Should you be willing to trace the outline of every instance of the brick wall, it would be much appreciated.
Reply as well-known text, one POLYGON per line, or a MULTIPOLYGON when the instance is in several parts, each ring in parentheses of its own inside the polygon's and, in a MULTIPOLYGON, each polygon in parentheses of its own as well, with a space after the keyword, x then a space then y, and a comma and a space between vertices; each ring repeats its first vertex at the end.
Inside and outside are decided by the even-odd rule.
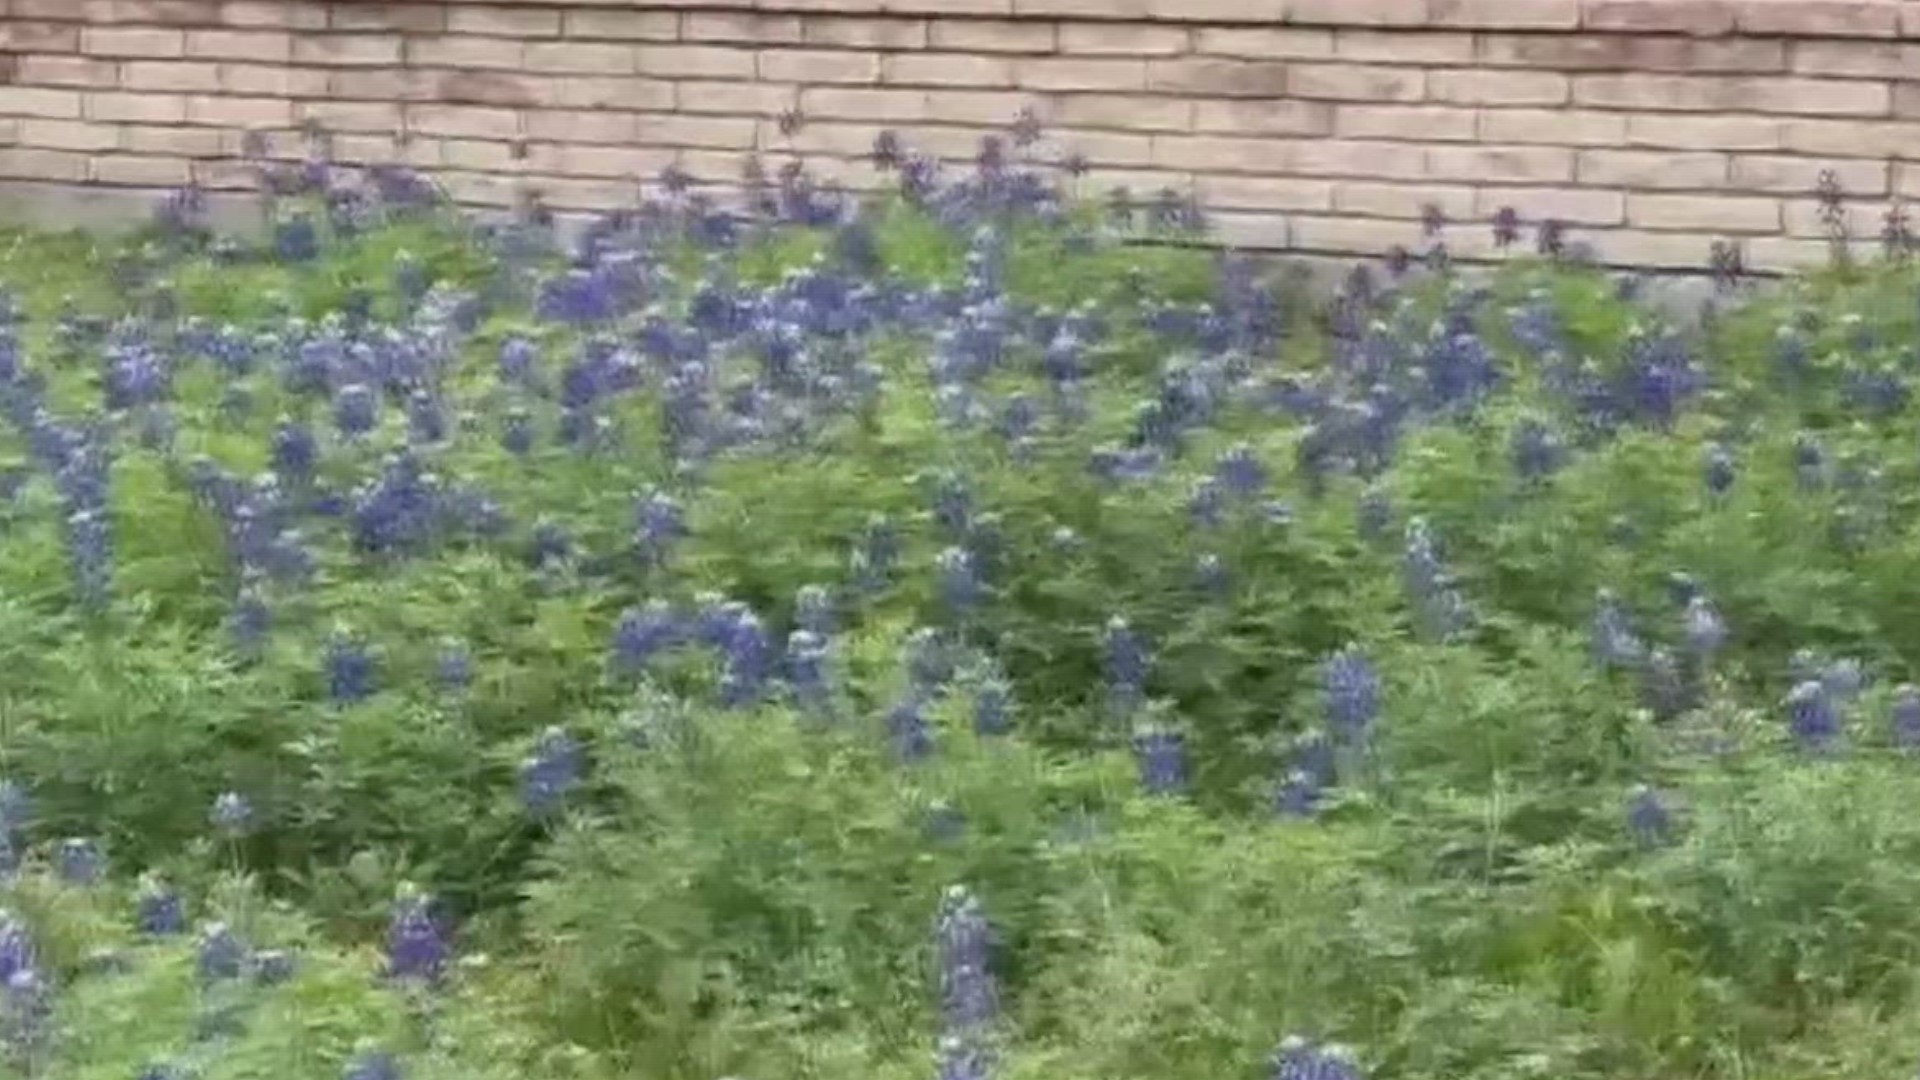
MULTIPOLYGON (((635 183, 675 164, 700 179, 731 180, 755 150, 773 167, 791 152, 852 187, 875 182, 865 155, 879 130, 897 127, 916 147, 959 160, 1027 105, 1047 121, 1046 155, 1083 154, 1092 167, 1083 187, 1196 191, 1230 239, 1321 254, 1376 253, 1416 238, 1422 206, 1435 203, 1456 220, 1485 219, 1510 204, 1526 219, 1561 218, 1614 262, 1697 267, 1713 239, 1738 240, 1752 266, 1773 268, 1824 256, 1817 179, 1830 168, 1848 194, 1854 234, 1873 237, 1890 200, 1920 196, 1920 0, 568 0, 322 3, 311 0, 0 0, 0 202, 20 211, 48 192, 134 193, 193 181, 213 190, 245 188, 250 173, 237 162, 246 131, 281 132, 277 145, 297 149, 299 130, 324 130, 340 159, 403 161, 431 170, 461 201, 504 206, 529 186, 557 209, 591 210, 630 203, 635 183)), ((1467 254, 1485 229, 1453 238, 1467 254)))

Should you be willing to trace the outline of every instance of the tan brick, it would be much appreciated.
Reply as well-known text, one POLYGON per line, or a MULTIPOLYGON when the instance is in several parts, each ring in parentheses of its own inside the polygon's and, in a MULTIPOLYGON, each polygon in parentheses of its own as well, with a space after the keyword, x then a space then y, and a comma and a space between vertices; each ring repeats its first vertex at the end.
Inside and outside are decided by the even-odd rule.
POLYGON ((670 109, 675 107, 676 95, 673 83, 655 79, 632 77, 570 77, 546 82, 541 85, 552 87, 556 94, 546 102, 570 108, 670 109))
POLYGON ((1334 38, 1334 54, 1341 59, 1394 64, 1466 64, 1474 61, 1475 43, 1472 34, 1445 32, 1407 32, 1360 29, 1340 29, 1334 38))
POLYGON ((395 69, 305 69, 307 73, 325 74, 326 90, 320 95, 347 100, 369 100, 398 102, 425 101, 465 102, 467 98, 460 90, 465 80, 478 79, 489 80, 506 77, 497 73, 465 71, 435 71, 422 69, 403 68, 395 69))
POLYGON ((326 5, 315 0, 228 0, 220 5, 218 21, 221 25, 251 27, 276 27, 294 29, 323 29, 329 24, 326 5))
POLYGON ((513 137, 521 132, 520 115, 510 110, 459 105, 425 104, 410 104, 405 107, 405 119, 409 130, 432 136, 491 138, 513 137))
POLYGON ((1480 29, 1523 30, 1572 30, 1580 24, 1580 0, 1428 0, 1428 20, 1432 26, 1480 29))
POLYGON ((15 86, 8 88, 0 96, 0 113, 55 119, 77 119, 83 115, 83 96, 78 90, 15 86))
POLYGON ((72 0, 13 0, 9 9, 9 17, 23 19, 65 21, 84 21, 87 17, 85 8, 72 0))
POLYGON ((294 62, 333 66, 379 66, 400 64, 402 57, 402 38, 396 34, 303 34, 294 37, 293 54, 294 62))
POLYGON ((326 131, 356 133, 393 133, 403 129, 402 105, 394 102, 356 101, 308 101, 297 104, 294 121, 301 125, 313 124, 326 131))
POLYGON ((187 160, 176 158, 111 155, 92 158, 90 164, 88 180, 100 184, 158 187, 187 185, 191 178, 191 167, 187 160))
POLYGON ((808 44, 850 48, 875 49, 889 51, 921 49, 928 47, 930 35, 929 21, 922 19, 888 18, 882 19, 809 15, 802 18, 801 40, 808 44))
POLYGON ((1896 79, 1911 76, 1920 71, 1920 45, 1882 42, 1801 40, 1792 43, 1792 70, 1800 74, 1824 76, 1886 78, 1896 79))
POLYGON ((1896 118, 1920 118, 1920 83, 1894 83, 1892 113, 1896 118))
POLYGON ((679 14, 669 11, 642 11, 607 9, 568 9, 565 13, 565 35, 570 38, 646 41, 673 41, 679 37, 679 14))
MULTIPOLYGON (((1821 201, 1815 197, 1784 201, 1782 208, 1784 229, 1788 235, 1802 237, 1829 237, 1832 231, 1821 201)), ((1876 239, 1883 222, 1887 203, 1877 200, 1870 201, 1849 193, 1841 207, 1840 216, 1846 235, 1858 239, 1876 239)))
POLYGON ((518 204, 521 188, 513 177, 471 172, 447 172, 437 177, 451 199, 462 205, 475 206, 507 207, 518 204))
POLYGON ((409 45, 409 58, 412 63, 427 67, 442 67, 511 70, 523 67, 527 44, 521 40, 465 36, 446 36, 416 40, 409 45))
POLYGON ((1526 222, 1554 220, 1573 225, 1594 226, 1622 225, 1626 222, 1626 195, 1622 192, 1580 188, 1477 188, 1474 199, 1474 215, 1490 221, 1500 210, 1511 207, 1526 222))
MULTIPOLYGON (((1714 238, 1695 232, 1656 232, 1637 229, 1616 229, 1595 234, 1594 239, 1598 254, 1612 265, 1628 265, 1645 268, 1698 269, 1706 265, 1714 238)), ((1765 238, 1744 238, 1740 242, 1741 248, 1765 238)))
POLYGON ((29 118, 21 121, 19 127, 19 139, 23 145, 39 148, 59 150, 93 151, 113 149, 119 145, 119 128, 111 124, 99 124, 73 120, 29 118))
POLYGON ((694 116, 660 113, 656 114, 640 114, 637 118, 637 140, 644 145, 663 145, 710 148, 736 148, 753 146, 755 140, 757 123, 753 118, 694 116))
POLYGON ((292 53, 292 34, 282 31, 191 30, 186 34, 186 56, 194 58, 236 59, 265 63, 290 61, 292 53))
POLYGON ((186 96, 171 94, 111 92, 88 93, 85 98, 84 110, 87 120, 110 122, 144 122, 160 124, 185 122, 187 115, 186 96))
POLYGON ((1035 106, 1035 99, 1028 94, 997 90, 940 89, 928 92, 929 118, 948 123, 970 123, 1003 128, 1015 118, 1021 109, 1035 106))
POLYGON ((822 87, 802 89, 799 100, 802 114, 810 118, 849 120, 869 120, 902 124, 917 123, 930 117, 928 93, 916 90, 866 88, 822 87))
POLYGON ((7 94, 17 93, 20 87, 45 86, 84 87, 111 87, 117 84, 120 70, 115 62, 74 56, 25 55, 17 57, 14 75, 17 86, 7 94))
POLYGON ((1628 220, 1636 227, 1655 229, 1699 229, 1717 232, 1752 233, 1778 232, 1782 226, 1781 205, 1776 199, 1725 195, 1702 196, 1632 193, 1627 198, 1628 220))
POLYGON ((1476 137, 1478 113, 1470 109, 1424 106, 1362 105, 1341 105, 1334 112, 1334 133, 1342 137, 1400 139, 1438 141, 1473 141, 1476 137))
POLYGON ((1784 146, 1785 122, 1774 118, 1732 115, 1709 116, 1641 114, 1628 118, 1628 144, 1635 146, 1706 150, 1775 150, 1784 146))
MULTIPOLYGON (((399 31, 420 34, 436 34, 446 31, 449 23, 449 7, 441 4, 429 3, 370 3, 346 2, 333 4, 329 25, 333 30, 354 31, 399 31)), ((451 10, 460 11, 466 5, 454 5, 451 10)))
POLYGON ((188 101, 188 119, 193 123, 246 127, 291 127, 294 121, 293 103, 287 99, 258 97, 196 96, 188 101))
POLYGON ((1729 33, 1735 25, 1734 4, 1729 0, 1589 0, 1583 13, 1582 25, 1589 29, 1608 31, 1649 32, 1669 32, 1707 36, 1729 33))
POLYGON ((1286 11, 1292 21, 1316 25, 1358 26, 1420 26, 1428 23, 1428 14, 1423 4, 1399 0, 1288 0, 1286 11))
POLYGON ((1189 100, 1144 95, 1068 94, 1059 97, 1054 104, 1053 115, 1057 122, 1068 126, 1168 132, 1186 131, 1194 128, 1194 103, 1189 100))
POLYGON ((120 85, 125 88, 136 90, 181 91, 216 91, 220 89, 219 72, 217 65, 199 62, 129 61, 120 66, 120 85))
POLYGON ((1543 35, 1488 34, 1481 37, 1478 62, 1488 65, 1548 68, 1572 71, 1623 71, 1693 73, 1778 73, 1787 69, 1787 43, 1760 39, 1703 39, 1683 37, 1612 34, 1565 34, 1543 35))
POLYGON ((1194 102, 1194 127, 1196 131, 1224 134, 1270 135, 1323 135, 1333 133, 1334 107, 1322 102, 1308 102, 1281 98, 1236 100, 1199 100, 1194 102))
POLYGON ((757 77, 764 80, 800 83, 863 84, 880 82, 882 60, 878 54, 845 50, 768 49, 758 53, 757 77))
POLYGON ((617 75, 634 73, 636 63, 636 51, 634 46, 626 44, 569 41, 532 42, 525 44, 523 64, 528 71, 539 73, 589 74, 617 75))
POLYGON ((1592 149, 1577 152, 1576 173, 1580 184, 1610 187, 1660 189, 1720 189, 1726 186, 1730 174, 1727 155, 1716 153, 1592 149))
POLYGON ((1269 212, 1222 211, 1208 213, 1207 218, 1208 236, 1215 241, 1250 251, 1282 251, 1290 249, 1293 244, 1290 220, 1286 215, 1269 212))
POLYGON ((1580 104, 1604 107, 1688 111, 1751 111, 1807 115, 1885 115, 1891 106, 1891 90, 1883 83, 1783 77, 1658 76, 1641 74, 1628 76, 1604 75, 1579 76, 1574 79, 1574 100, 1580 104))
POLYGON ((448 7, 446 15, 447 30, 456 34, 472 34, 516 38, 557 37, 561 31, 561 12, 550 8, 528 7, 505 7, 468 3, 454 3, 448 7))
POLYGON ((1179 55, 1188 52, 1192 44, 1192 32, 1185 27, 1162 24, 1113 24, 1090 22, 1071 22, 1060 25, 1058 43, 1060 51, 1070 54, 1123 56, 1134 57, 1179 55))
POLYGON ((1425 72, 1416 68, 1339 64, 1295 64, 1288 69, 1287 82, 1289 95, 1299 98, 1344 101, 1389 102, 1416 102, 1426 97, 1425 72))
POLYGON ((516 154, 513 143, 504 141, 447 139, 440 141, 438 151, 439 163, 452 168, 509 172, 520 168, 521 160, 516 154))
POLYGON ((936 50, 983 53, 1050 53, 1056 51, 1058 45, 1056 24, 1049 22, 1031 22, 1008 20, 963 20, 939 19, 929 25, 929 45, 936 50))
POLYGON ((1883 0, 1769 0, 1769 2, 1742 4, 1739 13, 1739 27, 1745 33, 1799 36, 1894 37, 1900 33, 1900 8, 1883 0))
POLYGON ((1894 180, 1894 192, 1905 198, 1920 198, 1920 166, 1908 164, 1897 165, 1894 180))
POLYGON ((1204 136, 1156 135, 1152 137, 1154 163, 1163 168, 1192 170, 1198 173, 1293 173, 1297 161, 1296 144, 1282 140, 1204 136))
MULTIPOLYGON (((761 116, 775 116, 797 107, 800 93, 793 87, 761 82, 721 82, 701 81, 680 83, 677 98, 684 110, 690 112, 761 116)), ((672 105, 662 107, 661 111, 671 110, 672 105)))
POLYGON ((1431 146, 1426 153, 1428 174, 1440 179, 1463 181, 1524 183, 1548 181, 1571 182, 1575 176, 1575 152, 1567 148, 1540 146, 1450 146, 1431 146))
POLYGON ((1920 123, 1874 121, 1825 120, 1821 121, 1790 121, 1786 123, 1785 146, 1787 150, 1844 158, 1909 159, 1920 158, 1920 123))
POLYGON ((78 25, 20 19, 14 19, 0 23, 0 51, 19 53, 74 53, 80 50, 81 29, 78 25))
POLYGON ((981 87, 1012 87, 1015 83, 1013 60, 996 57, 955 53, 928 53, 924 54, 894 54, 883 57, 883 82, 896 85, 915 85, 981 87))
POLYGON ((1146 63, 1130 59, 1025 58, 1015 61, 1016 84, 1024 89, 1044 91, 1138 91, 1146 88, 1146 63))
POLYGON ((228 158, 213 158, 192 161, 193 184, 210 191, 253 191, 258 189, 259 176, 256 167, 250 162, 228 158))
POLYGON ((1292 211, 1333 211, 1335 182, 1330 180, 1216 175, 1205 175, 1198 178, 1198 193, 1203 204, 1209 208, 1244 209, 1253 208, 1292 211))
POLYGON ((1194 51, 1202 54, 1254 60, 1289 59, 1330 59, 1336 55, 1335 31, 1293 27, 1278 28, 1234 28, 1202 26, 1196 29, 1194 51))
POLYGON ((705 45, 641 45, 636 50, 636 70, 638 74, 659 78, 692 78, 737 79, 753 78, 755 71, 754 53, 749 50, 705 45))
POLYGON ((1466 220, 1474 215, 1474 189, 1467 187, 1447 187, 1430 184, 1396 184, 1365 181, 1348 181, 1339 183, 1334 193, 1334 209, 1340 212, 1368 217, 1416 220, 1424 217, 1429 206, 1438 206, 1449 220, 1466 220))
POLYGON ((801 16, 739 11, 705 11, 691 10, 681 17, 680 40, 764 46, 801 43, 803 39, 801 16))
POLYGON ((636 117, 633 113, 602 111, 566 111, 532 110, 525 114, 523 131, 528 138, 545 142, 599 144, 603 143, 626 144, 636 141, 636 117))
POLYGON ((1577 146, 1617 146, 1626 140, 1627 118, 1625 114, 1572 109, 1484 109, 1479 112, 1479 138, 1494 143, 1535 144, 1577 146))
POLYGON ((1844 190, 1856 194, 1876 197, 1888 194, 1891 165, 1876 161, 1832 161, 1792 156, 1742 154, 1732 157, 1731 168, 1732 187, 1738 190, 1785 194, 1811 195, 1817 191, 1823 174, 1832 171, 1844 190))
POLYGON ((1083 155, 1087 161, 1102 167, 1144 167, 1153 164, 1150 139, 1148 135, 1101 131, 1089 131, 1063 128, 1055 133, 1055 141, 1074 152, 1083 155))
POLYGON ((194 157, 211 157, 223 153, 223 132, 218 129, 199 127, 154 126, 131 124, 122 128, 122 148, 132 153, 165 156, 194 157))
POLYGON ((0 149, 0 178, 23 180, 42 180, 80 182, 86 178, 88 159, 84 154, 32 147, 20 146, 0 149))
POLYGON ((214 0, 86 0, 83 10, 86 21, 98 24, 144 24, 170 26, 208 25, 218 18, 219 4, 214 0))
POLYGON ((1287 94, 1287 75, 1289 66, 1286 62, 1196 58, 1149 61, 1147 67, 1147 90, 1163 93, 1178 93, 1233 97, 1274 98, 1287 94))
POLYGON ((156 58, 176 58, 185 55, 185 34, 182 30, 143 27, 86 26, 82 35, 82 49, 86 54, 97 56, 156 58))
POLYGON ((1305 176, 1372 177, 1387 179, 1414 179, 1429 175, 1428 157, 1437 150, 1409 143, 1334 139, 1297 140, 1293 149, 1294 171, 1305 176))
POLYGON ((1771 271, 1779 271, 1823 265, 1830 260, 1832 248, 1827 241, 1775 236, 1745 238, 1741 243, 1745 253, 1744 264, 1750 268, 1771 271))
POLYGON ((1570 99, 1570 86, 1567 76, 1548 72, 1514 72, 1483 70, 1433 71, 1428 78, 1427 95, 1432 101, 1459 104, 1514 105, 1561 105, 1570 99))
MULTIPOLYGON (((1016 13, 1022 16, 1039 17, 1043 16, 1082 17, 1106 19, 1147 19, 1163 13, 1170 13, 1167 5, 1151 0, 1010 0, 985 0, 988 5, 997 6, 998 11, 984 13, 1016 13)), ((1205 0, 1196 0, 1203 7, 1205 0)))
POLYGON ((1379 255, 1398 247, 1409 247, 1420 242, 1420 232, 1417 225, 1409 221, 1339 216, 1296 215, 1291 222, 1291 248, 1306 252, 1379 255))
POLYGON ((601 211, 631 208, 635 197, 632 179, 649 180, 657 176, 671 161, 673 155, 655 152, 637 151, 632 154, 634 165, 643 167, 616 173, 612 172, 587 174, 621 178, 616 181, 599 181, 563 176, 534 178, 546 204, 558 210, 601 211))

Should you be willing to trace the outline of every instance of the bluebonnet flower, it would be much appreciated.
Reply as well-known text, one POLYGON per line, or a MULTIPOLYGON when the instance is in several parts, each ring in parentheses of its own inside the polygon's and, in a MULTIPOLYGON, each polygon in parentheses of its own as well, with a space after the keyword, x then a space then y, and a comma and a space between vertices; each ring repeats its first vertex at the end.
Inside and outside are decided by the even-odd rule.
POLYGON ((1263 491, 1269 480, 1268 471, 1249 445, 1241 444, 1227 449, 1216 459, 1214 476, 1223 490, 1237 498, 1248 499, 1256 497, 1263 491))
POLYGON ((1184 791, 1187 783, 1186 739, 1182 733, 1164 728, 1147 728, 1136 734, 1133 742, 1142 788, 1151 795, 1174 795, 1184 791))
POLYGON ((520 770, 520 791, 522 804, 530 814, 536 817, 550 816, 561 808, 568 794, 581 783, 586 768, 584 747, 563 729, 556 726, 547 728, 540 736, 531 755, 523 760, 520 770))
POLYGON ((727 705, 737 707, 752 704, 760 699, 775 659, 772 644, 759 617, 750 611, 741 611, 728 629, 721 647, 723 666, 721 685, 722 698, 727 705))
POLYGON ((292 482, 303 482, 311 478, 319 455, 318 441, 309 427, 291 420, 282 420, 276 429, 272 442, 272 464, 276 473, 292 482))
POLYGON ((76 595, 82 605, 95 610, 103 608, 110 602, 113 568, 113 547, 110 521, 104 505, 89 505, 73 512, 66 518, 66 537, 70 569, 76 595))
POLYGON ((933 518, 950 536, 962 536, 966 534, 973 515, 973 502, 971 492, 965 478, 955 473, 946 473, 937 478, 933 501, 933 518))
POLYGON ((1890 725, 1892 738, 1896 746, 1904 750, 1920 750, 1920 689, 1911 684, 1903 684, 1894 691, 1890 712, 1890 725))
POLYGON ((1737 480, 1737 466, 1731 451, 1723 445, 1715 444, 1707 449, 1704 467, 1704 478, 1708 491, 1716 497, 1725 496, 1737 480))
POLYGON ((536 439, 531 416, 524 408, 516 407, 508 409, 503 418, 500 442, 503 449, 518 457, 523 457, 531 452, 536 439))
POLYGON ((1111 708, 1120 716, 1130 715, 1143 701, 1150 660, 1146 644, 1123 618, 1114 615, 1107 623, 1104 635, 1105 673, 1111 708))
POLYGON ((403 1072, 397 1058, 390 1053, 374 1050, 365 1050, 358 1053, 351 1059, 342 1072, 341 1080, 402 1080, 403 1072))
POLYGON ((298 214, 278 222, 274 226, 272 239, 275 255, 284 262, 296 263, 311 261, 319 255, 319 235, 312 216, 305 214, 298 214))
POLYGON ((1794 447, 1794 463, 1798 484, 1803 491, 1818 491, 1826 488, 1828 466, 1824 447, 1812 436, 1804 433, 1796 436, 1794 447))
POLYGON ((795 622, 800 628, 824 637, 833 633, 835 628, 834 599, 826 587, 816 584, 801 587, 796 594, 795 609, 795 622))
POLYGON ((378 400, 373 390, 364 384, 354 383, 341 388, 334 399, 334 420, 337 428, 344 434, 350 437, 362 436, 373 430, 378 420, 377 412, 378 400))
POLYGON ((1195 524, 1203 528, 1217 528, 1224 520, 1226 489, 1220 481, 1213 477, 1203 477, 1194 483, 1187 505, 1188 515, 1195 524))
POLYGON ((364 700, 374 694, 376 672, 373 658, 361 642, 344 634, 334 634, 325 646, 324 661, 329 696, 335 704, 346 705, 364 700))
POLYGON ((1726 643, 1728 636, 1728 628, 1710 601, 1703 596, 1696 595, 1689 601, 1685 615, 1685 628, 1688 647, 1695 657, 1704 662, 1710 662, 1726 643))
POLYGON ((0 836, 18 836, 24 833, 34 817, 33 799, 26 789, 12 780, 0 779, 0 836))
POLYGON ((1216 596, 1226 593, 1232 584, 1231 576, 1220 556, 1213 553, 1204 553, 1196 559, 1194 571, 1195 585, 1201 592, 1216 596))
POLYGON ((251 951, 225 922, 213 922, 203 928, 197 946, 197 969, 202 980, 206 983, 240 978, 251 951))
POLYGON ((37 951, 27 926, 10 912, 0 908, 0 982, 4 982, 20 972, 33 970, 37 964, 37 951))
POLYGON ((1328 727, 1342 743, 1352 746, 1362 743, 1380 714, 1382 697, 1380 680, 1371 662, 1355 646, 1349 646, 1328 659, 1322 666, 1321 679, 1328 727))
POLYGON ((1797 685, 1788 696, 1789 729, 1792 735, 1806 750, 1819 751, 1831 748, 1842 734, 1842 721, 1837 704, 1822 683, 1810 680, 1797 685))
POLYGON ((973 702, 973 726, 977 735, 986 738, 1006 735, 1011 729, 1012 694, 1007 682, 996 674, 989 674, 974 687, 973 702))
POLYGON ((457 641, 449 641, 444 643, 436 659, 435 675, 440 686, 449 691, 457 692, 470 687, 474 677, 474 665, 472 653, 465 643, 457 641))
POLYGON ((1693 691, 1675 657, 1667 649, 1657 647, 1648 651, 1642 673, 1641 697, 1644 704, 1652 713, 1656 719, 1669 720, 1687 711, 1693 704, 1693 691))
POLYGON ((437 984, 444 978, 451 954, 451 948, 444 930, 432 913, 432 897, 411 887, 403 887, 393 909, 388 930, 386 948, 388 977, 397 981, 437 984))
POLYGON ((971 1034, 993 1023, 999 1012, 999 989, 991 967, 996 936, 978 899, 965 886, 951 886, 943 898, 935 929, 936 960, 941 993, 943 1028, 950 1034, 971 1034))
POLYGON ((1633 630, 1629 616, 1615 595, 1609 590, 1601 589, 1598 594, 1591 632, 1592 650, 1597 663, 1604 668, 1628 668, 1636 666, 1644 656, 1645 647, 1633 630))
POLYGON ((673 544, 688 534, 683 509, 679 502, 663 491, 656 489, 649 492, 638 501, 635 510, 635 540, 644 557, 650 565, 663 565, 673 544))
POLYGON ((1635 840, 1644 847, 1653 847, 1669 842, 1674 826, 1673 814, 1660 794, 1650 786, 1642 784, 1635 787, 1629 796, 1626 809, 1626 822, 1628 830, 1635 840))
POLYGON ((828 713, 831 708, 832 684, 829 670, 830 648, 824 635, 805 629, 796 629, 789 634, 786 655, 787 676, 795 697, 805 710, 816 715, 828 713))
POLYGON ((975 1041, 955 1036, 945 1036, 940 1042, 937 1060, 937 1080, 992 1080, 995 1070, 993 1056, 989 1050, 975 1041))
POLYGON ((251 958, 248 966, 250 977, 256 985, 267 987, 282 985, 292 980, 296 972, 296 957, 287 951, 275 949, 256 952, 251 958))
POLYGON ((1370 485, 1361 495, 1357 508, 1357 529, 1360 536, 1369 541, 1379 539, 1387 535, 1392 526, 1394 513, 1389 493, 1382 488, 1370 485))
POLYGON ((1425 521, 1415 517, 1407 527, 1403 569, 1408 591, 1425 628, 1443 641, 1466 629, 1469 617, 1465 603, 1454 584, 1452 577, 1441 561, 1436 543, 1425 521))
POLYGON ((888 737, 896 757, 903 762, 921 761, 932 754, 934 748, 932 730, 925 713, 925 704, 918 695, 911 692, 887 711, 886 722, 888 737))
POLYGON ((1869 677, 1858 661, 1851 658, 1842 658, 1824 666, 1818 673, 1818 678, 1829 695, 1838 703, 1845 704, 1856 700, 1868 685, 1869 677))
POLYGON ((421 389, 409 394, 407 415, 410 435, 415 443, 435 443, 445 440, 447 433, 447 419, 436 398, 428 391, 421 389))
POLYGON ((1312 817, 1317 811, 1325 787, 1314 774, 1304 769, 1296 769, 1289 772, 1276 787, 1274 794, 1274 811, 1278 816, 1303 818, 1312 817))
POLYGON ((937 561, 941 597, 950 614, 956 617, 965 617, 979 601, 982 589, 979 571, 974 556, 962 547, 948 547, 938 554, 937 561))
POLYGON ((938 693, 953 676, 955 661, 952 651, 936 629, 923 627, 911 632, 905 647, 905 664, 909 682, 916 694, 926 696, 938 693))
POLYGON ((210 812, 210 822, 216 830, 229 836, 241 836, 250 831, 254 823, 254 809, 250 801, 238 792, 228 791, 222 793, 215 799, 210 812))
POLYGON ((1516 426, 1512 438, 1510 453, 1515 471, 1523 481, 1540 481, 1558 471, 1565 461, 1566 449, 1563 441, 1555 431, 1539 420, 1527 419, 1516 426))
POLYGON ((1298 1036, 1291 1036, 1282 1041, 1270 1060, 1271 1069, 1269 1080, 1365 1080, 1364 1073, 1349 1051, 1337 1045, 1315 1045, 1298 1036))
POLYGON ((57 851, 56 868, 60 879, 68 884, 90 886, 97 883, 104 873, 105 860, 97 844, 92 840, 76 837, 63 840, 57 851))
POLYGON ((502 343, 499 351, 498 364, 502 380, 510 384, 527 385, 531 383, 538 356, 537 347, 531 342, 521 337, 510 337, 502 343))
POLYGON ((564 526, 555 521, 541 521, 536 523, 530 539, 527 558, 530 565, 537 569, 543 569, 565 563, 573 553, 573 540, 564 526))
POLYGON ((53 1012, 52 987, 37 969, 28 968, 14 972, 0 988, 0 1044, 9 1049, 17 1060, 26 1064, 26 1073, 39 1074, 38 1060, 44 1043, 50 1035, 49 1025, 53 1012))
POLYGON ((185 906, 180 896, 155 874, 143 876, 136 902, 136 924, 141 933, 151 936, 173 936, 185 933, 187 926, 185 906))

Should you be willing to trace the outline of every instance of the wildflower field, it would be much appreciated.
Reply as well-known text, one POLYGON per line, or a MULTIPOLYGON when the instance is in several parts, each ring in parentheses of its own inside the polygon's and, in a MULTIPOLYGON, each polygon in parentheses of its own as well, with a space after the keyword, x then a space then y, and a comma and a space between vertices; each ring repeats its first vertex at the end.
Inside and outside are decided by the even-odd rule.
POLYGON ((898 187, 858 200, 793 164, 723 200, 678 174, 645 183, 631 211, 560 229, 535 201, 499 221, 456 214, 410 172, 260 160, 267 221, 222 235, 183 191, 134 236, 0 233, 0 1076, 57 1080, 909 1080, 1887 1080, 1920 1064, 1920 690, 1920 445, 1910 393, 1920 373, 1920 284, 1897 216, 1885 258, 1835 231, 1833 268, 1759 285, 1721 248, 1719 292, 1702 312, 1663 302, 1665 285, 1603 270, 1554 222, 1424 223, 1403 253, 1331 290, 1195 242, 1205 213, 1178 195, 1074 199, 1076 169, 1024 121, 968 170, 940 170, 889 134, 874 149, 898 187), (1491 272, 1451 267, 1447 237, 1491 227, 1507 255, 1491 272))

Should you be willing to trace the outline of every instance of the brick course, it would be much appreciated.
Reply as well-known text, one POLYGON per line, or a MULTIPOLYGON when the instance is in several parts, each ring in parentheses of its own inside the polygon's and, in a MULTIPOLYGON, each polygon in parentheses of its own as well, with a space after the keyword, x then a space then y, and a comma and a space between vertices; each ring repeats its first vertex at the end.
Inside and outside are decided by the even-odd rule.
MULTIPOLYGON (((752 152, 771 170, 798 151, 821 173, 859 190, 884 182, 865 159, 875 134, 894 127, 916 148, 958 162, 1026 107, 1047 123, 1040 160, 1086 159, 1082 192, 1122 184, 1145 196, 1164 186, 1201 196, 1226 240, 1330 254, 1375 254, 1418 238, 1415 222, 1429 203, 1460 220, 1483 220, 1510 205, 1527 220, 1558 219, 1615 261, 1698 267, 1714 239, 1742 242, 1752 265, 1774 268, 1823 254, 1814 191, 1827 172, 1855 197, 1862 232, 1889 199, 1920 198, 1920 0, 421 0, 0 0, 0 199, 9 180, 143 190, 187 182, 245 190, 254 175, 238 157, 246 131, 266 132, 288 154, 322 131, 343 160, 401 160, 431 171, 456 199, 501 207, 531 188, 558 211, 608 209, 671 165, 726 187, 752 152)), ((1486 248, 1462 236, 1462 255, 1486 248)))

